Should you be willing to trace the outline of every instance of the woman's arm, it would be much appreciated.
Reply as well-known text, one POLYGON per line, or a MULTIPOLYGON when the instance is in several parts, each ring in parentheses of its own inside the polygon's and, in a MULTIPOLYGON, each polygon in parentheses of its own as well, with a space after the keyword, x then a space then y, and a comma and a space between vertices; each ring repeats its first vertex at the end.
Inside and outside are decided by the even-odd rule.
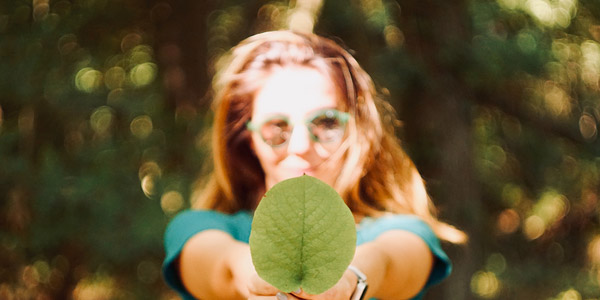
POLYGON ((417 295, 424 287, 430 275, 434 260, 430 249, 422 238, 411 232, 400 230, 391 230, 382 234, 376 239, 358 247, 352 264, 367 275, 369 287, 365 298, 374 297, 381 299, 409 299, 417 295))
MULTIPOLYGON (((216 230, 207 230, 193 236, 186 244, 181 253, 179 261, 181 279, 186 288, 193 296, 203 299, 245 299, 249 296, 248 287, 253 285, 258 277, 252 263, 248 244, 236 241, 227 233, 216 230)), ((417 235, 404 230, 391 230, 382 234, 375 240, 358 246, 352 264, 367 275, 369 286, 365 299, 372 297, 383 299, 409 299, 421 291, 428 279, 433 265, 433 256, 427 244, 417 235)), ((310 299, 321 299, 319 296, 324 296, 328 299, 337 298, 336 296, 348 294, 355 287, 356 276, 348 270, 332 290, 318 296, 310 296, 303 293, 298 295, 310 299)), ((274 288, 263 282, 254 293, 265 294, 274 293, 274 288)))
POLYGON ((181 252, 179 259, 179 268, 181 280, 190 294, 199 299, 247 299, 249 295, 248 290, 248 285, 252 277, 256 272, 252 263, 248 244, 237 241, 225 232, 217 230, 205 230, 195 235, 187 241, 181 252))
MULTIPOLYGON (((361 245, 357 247, 354 258, 351 264, 366 274, 369 286, 364 299, 375 297, 379 299, 409 299, 417 295, 424 287, 430 275, 433 265, 433 256, 431 250, 422 238, 415 234, 404 230, 390 230, 382 234, 374 240, 361 245)), ((337 284, 329 290, 319 295, 309 295, 303 292, 299 293, 292 293, 288 299, 345 300, 349 298, 356 286, 357 276, 348 269, 337 284)))

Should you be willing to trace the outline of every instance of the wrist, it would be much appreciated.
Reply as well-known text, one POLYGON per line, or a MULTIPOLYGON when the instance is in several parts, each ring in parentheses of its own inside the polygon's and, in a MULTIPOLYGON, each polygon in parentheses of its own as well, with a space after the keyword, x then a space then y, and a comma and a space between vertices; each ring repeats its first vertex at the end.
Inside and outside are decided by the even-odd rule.
POLYGON ((363 300, 365 296, 368 287, 367 278, 365 274, 360 271, 357 267, 351 265, 347 268, 355 275, 356 280, 354 283, 354 290, 350 299, 351 300, 363 300))

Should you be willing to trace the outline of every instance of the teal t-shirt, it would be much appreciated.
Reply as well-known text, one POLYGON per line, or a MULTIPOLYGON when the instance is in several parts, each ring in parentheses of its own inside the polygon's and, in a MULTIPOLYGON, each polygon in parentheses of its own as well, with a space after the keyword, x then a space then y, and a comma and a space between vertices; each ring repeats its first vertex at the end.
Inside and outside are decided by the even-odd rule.
MULTIPOLYGON (((187 210, 178 214, 169 224, 166 230, 164 240, 166 255, 162 269, 164 277, 169 286, 178 292, 184 300, 195 299, 185 288, 181 282, 175 262, 187 240, 203 230, 214 229, 223 231, 229 234, 235 239, 242 242, 248 243, 250 234, 253 214, 247 211, 241 211, 230 215, 208 210, 187 210)), ((425 287, 414 299, 421 299, 427 288, 441 281, 451 273, 451 264, 448 257, 441 247, 440 241, 428 225, 416 216, 408 215, 387 215, 379 218, 364 218, 357 228, 357 246, 375 239, 384 232, 391 230, 406 230, 422 238, 429 247, 435 258, 434 266, 425 287)))

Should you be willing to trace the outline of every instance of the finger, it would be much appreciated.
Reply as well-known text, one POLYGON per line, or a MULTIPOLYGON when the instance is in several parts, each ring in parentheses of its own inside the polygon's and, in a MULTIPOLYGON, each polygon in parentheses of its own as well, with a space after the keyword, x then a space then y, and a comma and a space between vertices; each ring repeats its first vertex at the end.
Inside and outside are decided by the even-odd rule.
POLYGON ((324 300, 331 300, 331 291, 329 290, 319 295, 309 294, 305 292, 300 288, 298 290, 290 293, 290 294, 299 299, 303 299, 324 300))
POLYGON ((278 300, 276 296, 251 296, 247 299, 250 300, 278 300))
POLYGON ((282 292, 278 292, 275 296, 252 296, 247 299, 250 300, 302 300, 290 294, 287 294, 282 292))
POLYGON ((250 283, 248 285, 248 289, 251 294, 264 296, 269 295, 275 295, 279 290, 268 283, 258 276, 258 274, 254 274, 250 279, 250 283))
POLYGON ((279 300, 299 300, 302 299, 295 296, 292 294, 287 294, 282 292, 278 292, 276 295, 276 299, 279 300))
POLYGON ((310 299, 315 295, 306 294, 308 293, 304 292, 300 287, 297 291, 291 292, 292 295, 300 299, 310 299))

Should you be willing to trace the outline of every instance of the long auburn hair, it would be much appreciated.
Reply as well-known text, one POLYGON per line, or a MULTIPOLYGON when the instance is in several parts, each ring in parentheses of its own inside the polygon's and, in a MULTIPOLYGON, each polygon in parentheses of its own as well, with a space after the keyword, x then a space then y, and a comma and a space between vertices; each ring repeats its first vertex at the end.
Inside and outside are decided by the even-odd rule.
POLYGON ((340 174, 334 186, 356 217, 379 216, 388 213, 414 214, 427 222, 441 239, 456 243, 465 242, 466 235, 452 226, 438 220, 423 180, 412 161, 401 147, 395 135, 392 122, 396 119, 393 112, 377 95, 374 85, 370 77, 350 54, 332 40, 313 34, 284 31, 272 31, 258 34, 248 38, 232 49, 227 56, 225 67, 219 71, 213 84, 214 99, 213 106, 215 112, 211 136, 211 145, 213 164, 206 181, 199 183, 192 197, 194 209, 212 209, 226 213, 232 213, 242 210, 253 210, 265 191, 265 174, 250 145, 250 132, 245 127, 251 116, 254 95, 259 90, 273 68, 294 65, 314 68, 330 77, 341 95, 341 107, 353 116, 349 122, 345 141, 336 153, 343 155, 344 161, 340 174))

